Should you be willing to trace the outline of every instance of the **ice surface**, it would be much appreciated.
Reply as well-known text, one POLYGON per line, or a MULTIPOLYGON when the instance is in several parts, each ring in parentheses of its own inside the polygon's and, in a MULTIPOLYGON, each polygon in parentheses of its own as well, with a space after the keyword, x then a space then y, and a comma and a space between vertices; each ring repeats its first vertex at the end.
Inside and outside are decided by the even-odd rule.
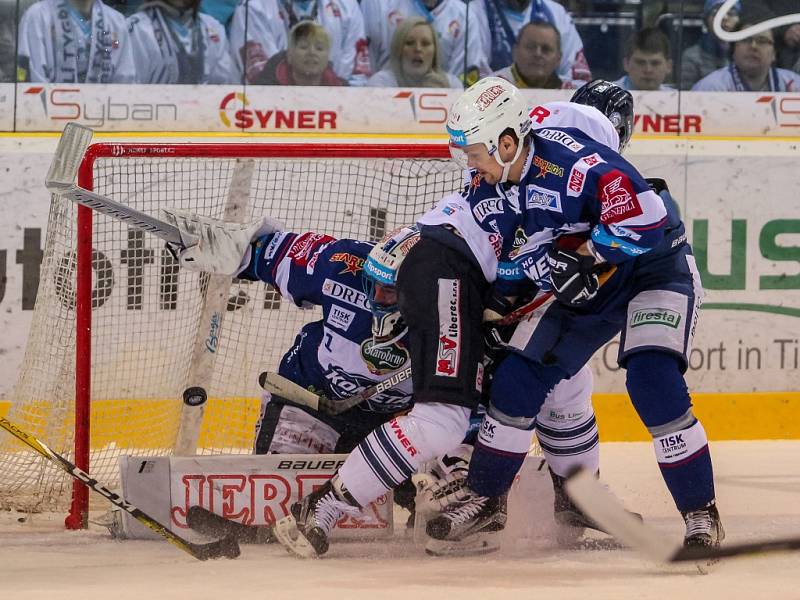
MULTIPOLYGON (((201 563, 162 541, 115 541, 100 527, 80 532, 63 531, 63 515, 35 514, 22 524, 18 513, 0 513, 0 598, 64 600, 121 599, 287 599, 291 600, 463 598, 621 600, 637 598, 671 599, 800 599, 800 552, 731 560, 717 565, 709 575, 700 575, 694 566, 665 567, 647 561, 631 551, 571 551, 558 548, 553 540, 548 497, 532 499, 529 514, 518 498, 503 550, 498 554, 473 558, 430 558, 399 532, 391 543, 336 543, 324 559, 306 562, 288 556, 280 547, 244 546, 240 559, 201 563)), ((717 442, 712 445, 720 510, 730 542, 800 535, 800 441, 764 441, 760 442, 717 442)), ((626 504, 664 534, 664 544, 678 544, 684 528, 659 477, 651 445, 642 443, 602 444, 601 476, 626 504)))

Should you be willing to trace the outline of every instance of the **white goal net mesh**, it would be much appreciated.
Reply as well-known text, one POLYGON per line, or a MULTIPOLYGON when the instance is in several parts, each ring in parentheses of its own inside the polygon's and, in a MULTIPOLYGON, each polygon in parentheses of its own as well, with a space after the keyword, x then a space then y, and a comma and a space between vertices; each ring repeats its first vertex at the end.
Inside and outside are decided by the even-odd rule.
MULTIPOLYGON (((90 474, 112 487, 117 484, 117 459, 120 454, 159 455, 170 453, 175 444, 185 386, 197 335, 205 335, 199 321, 206 278, 179 270, 159 239, 105 216, 94 214, 93 229, 90 474)), ((445 194, 461 187, 461 172, 450 161, 433 159, 259 158, 181 158, 166 156, 153 158, 101 158, 96 161, 93 174, 93 190, 156 216, 160 207, 172 206, 221 219, 238 169, 253 169, 247 191, 247 221, 266 215, 282 220, 290 230, 323 232, 338 237, 374 240, 393 228, 410 223, 445 194)), ((49 218, 39 291, 24 363, 13 393, 9 419, 71 460, 74 454, 75 366, 75 345, 76 205, 54 196, 49 218)), ((301 311, 262 284, 233 280, 208 388, 209 397, 198 443, 198 454, 250 453, 259 406, 258 373, 275 368, 302 324, 319 316, 318 311, 301 311)), ((0 435, 0 506, 31 510, 62 510, 70 503, 71 479, 11 437, 0 435)))

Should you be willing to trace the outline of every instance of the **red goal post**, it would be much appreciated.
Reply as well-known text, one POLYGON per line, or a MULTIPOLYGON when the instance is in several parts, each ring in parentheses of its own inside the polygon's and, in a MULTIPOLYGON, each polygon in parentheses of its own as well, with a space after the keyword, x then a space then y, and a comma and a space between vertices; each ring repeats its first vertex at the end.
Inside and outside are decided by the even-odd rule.
MULTIPOLYGON (((181 272, 159 239, 54 195, 50 213, 40 286, 23 367, 14 390, 9 417, 97 478, 113 486, 118 480, 116 461, 121 454, 160 455, 172 453, 179 443, 200 454, 249 453, 259 410, 257 373, 275 367, 303 324, 318 317, 318 311, 301 311, 260 284, 181 272), (187 420, 180 392, 203 377, 210 395, 193 436, 183 435, 187 420), (217 299, 212 290, 224 290, 217 299)), ((377 239, 391 229, 412 222, 444 195, 461 187, 463 173, 450 160, 446 145, 400 144, 254 143, 152 144, 100 143, 89 146, 79 171, 78 185, 157 216, 160 207, 173 206, 213 217, 246 221, 265 214, 283 221, 290 230, 311 230, 354 239, 377 239)), ((37 510, 71 508, 65 524, 71 528, 84 527, 88 511, 88 489, 78 483, 73 491, 65 477, 5 440, 0 440, 0 506, 37 510)))

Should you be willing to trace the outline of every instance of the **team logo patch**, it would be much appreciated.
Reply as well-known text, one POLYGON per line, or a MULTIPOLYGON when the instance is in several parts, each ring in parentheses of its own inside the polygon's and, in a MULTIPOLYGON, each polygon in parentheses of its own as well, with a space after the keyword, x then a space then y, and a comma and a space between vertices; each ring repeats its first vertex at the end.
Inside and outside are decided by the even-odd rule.
POLYGON ((460 297, 460 281, 451 279, 438 279, 438 300, 439 336, 435 369, 435 375, 447 377, 457 377, 461 350, 461 321, 459 301, 460 297))
POLYGON ((681 314, 672 310, 660 308, 639 310, 633 313, 630 322, 630 327, 633 328, 645 325, 660 325, 672 328, 677 329, 681 321, 681 314))
POLYGON ((327 318, 327 323, 336 328, 347 331, 355 317, 356 313, 347 309, 332 305, 327 318))
POLYGON ((537 209, 548 210, 561 213, 562 209, 560 197, 560 192, 550 190, 531 184, 526 187, 526 209, 537 209))
POLYGON ((331 237, 323 234, 309 233, 298 236, 288 251, 288 256, 295 265, 306 267, 308 262, 315 253, 320 251, 323 246, 335 240, 331 237))
POLYGON ((641 215, 643 211, 630 181, 625 174, 617 170, 613 170, 599 178, 601 208, 600 221, 605 224, 616 223, 641 215))
POLYGON ((398 344, 393 344, 389 346, 374 347, 371 339, 367 339, 361 344, 360 349, 361 356, 368 368, 370 372, 376 375, 383 375, 399 369, 403 365, 409 360, 409 354, 407 350, 398 344))
POLYGON ((365 259, 349 253, 336 253, 331 256, 330 261, 333 262, 339 262, 344 263, 345 267, 344 270, 340 271, 340 274, 351 274, 355 276, 361 271, 365 263, 365 259))
POLYGON ((499 198, 491 198, 483 200, 475 205, 472 209, 473 214, 478 221, 481 222, 489 215, 494 214, 503 214, 503 203, 502 199, 498 197, 499 198))
POLYGON ((533 165, 539 168, 539 172, 536 176, 536 178, 545 178, 547 174, 552 174, 560 177, 564 177, 564 169, 556 164, 541 158, 535 155, 533 159, 533 165))
POLYGON ((584 147, 584 145, 578 142, 572 137, 563 131, 552 129, 541 129, 536 132, 536 135, 557 143, 565 147, 574 152, 580 152, 584 147))
POLYGON ((578 197, 583 191, 588 170, 599 164, 607 162, 596 153, 580 159, 573 165, 569 175, 567 189, 567 196, 574 197, 578 197))
POLYGON ((326 279, 323 283, 322 290, 323 295, 338 299, 343 302, 364 310, 369 311, 370 309, 368 305, 366 294, 351 287, 330 279, 326 279))

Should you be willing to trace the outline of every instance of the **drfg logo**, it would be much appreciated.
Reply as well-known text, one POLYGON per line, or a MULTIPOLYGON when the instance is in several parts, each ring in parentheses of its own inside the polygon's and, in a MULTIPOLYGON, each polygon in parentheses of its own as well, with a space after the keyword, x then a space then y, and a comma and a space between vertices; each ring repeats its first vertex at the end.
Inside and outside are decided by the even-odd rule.
POLYGON ((427 92, 419 94, 409 91, 400 91, 392 98, 396 100, 408 101, 415 121, 421 124, 442 124, 446 123, 448 116, 448 109, 447 109, 449 94, 441 92, 427 92))

